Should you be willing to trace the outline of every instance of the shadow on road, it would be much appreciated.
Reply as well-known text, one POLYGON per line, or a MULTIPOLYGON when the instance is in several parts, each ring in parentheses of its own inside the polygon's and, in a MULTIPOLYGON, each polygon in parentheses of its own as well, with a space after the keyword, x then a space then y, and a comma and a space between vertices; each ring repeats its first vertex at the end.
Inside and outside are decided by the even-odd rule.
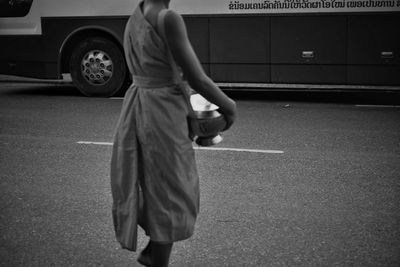
MULTIPOLYGON (((364 104, 377 105, 400 105, 400 92, 394 91, 380 91, 362 92, 350 91, 346 92, 324 91, 258 91, 254 90, 250 91, 232 91, 226 90, 225 92, 231 97, 236 100, 264 101, 271 102, 305 102, 328 103, 364 104)), ((52 84, 40 83, 36 84, 28 83, 14 83, 5 87, 0 85, 0 94, 5 95, 23 95, 54 96, 67 96, 86 97, 78 91, 78 89, 71 84, 52 84)), ((126 92, 119 92, 115 97, 123 97, 126 92)))
POLYGON ((52 84, 26 84, 20 83, 22 84, 13 84, 13 87, 9 86, 1 88, 0 94, 5 95, 24 95, 35 96, 33 95, 42 96, 83 96, 76 87, 72 85, 68 85, 62 84, 64 85, 52 84))

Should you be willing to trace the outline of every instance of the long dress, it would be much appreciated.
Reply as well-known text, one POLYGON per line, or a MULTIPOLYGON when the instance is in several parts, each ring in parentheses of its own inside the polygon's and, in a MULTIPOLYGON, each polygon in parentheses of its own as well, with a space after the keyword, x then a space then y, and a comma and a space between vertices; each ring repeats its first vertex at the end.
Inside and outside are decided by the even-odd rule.
POLYGON ((167 243, 187 239, 193 234, 196 219, 199 209, 199 181, 192 142, 189 136, 187 120, 188 110, 187 103, 179 86, 183 84, 182 75, 173 70, 173 61, 167 44, 164 39, 144 17, 141 2, 127 22, 124 38, 124 48, 127 63, 133 78, 133 83, 126 93, 123 104, 114 139, 111 164, 111 184, 113 201, 112 212, 116 237, 122 247, 129 250, 136 251, 137 236, 137 224, 142 227, 151 240, 162 243, 167 243))

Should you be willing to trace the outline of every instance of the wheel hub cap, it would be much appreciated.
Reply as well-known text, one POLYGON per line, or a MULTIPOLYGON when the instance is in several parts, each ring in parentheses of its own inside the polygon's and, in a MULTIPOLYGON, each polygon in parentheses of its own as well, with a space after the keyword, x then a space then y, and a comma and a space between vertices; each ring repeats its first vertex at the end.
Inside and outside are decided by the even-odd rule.
POLYGON ((113 74, 113 63, 111 59, 104 51, 96 50, 92 50, 87 53, 83 58, 81 64, 81 68, 82 76, 90 83, 96 85, 103 85, 109 81, 113 74))

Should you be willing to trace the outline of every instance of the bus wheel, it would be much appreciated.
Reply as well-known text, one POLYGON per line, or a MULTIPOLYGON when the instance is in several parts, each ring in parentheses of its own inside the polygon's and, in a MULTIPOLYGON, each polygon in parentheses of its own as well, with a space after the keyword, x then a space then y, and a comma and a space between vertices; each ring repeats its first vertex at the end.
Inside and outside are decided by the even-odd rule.
POLYGON ((70 61, 70 69, 72 80, 77 87, 84 95, 89 96, 106 97, 111 96, 118 92, 123 87, 126 76, 126 66, 123 54, 117 45, 111 41, 100 37, 93 37, 95 38, 86 39, 77 44, 74 49, 70 61))

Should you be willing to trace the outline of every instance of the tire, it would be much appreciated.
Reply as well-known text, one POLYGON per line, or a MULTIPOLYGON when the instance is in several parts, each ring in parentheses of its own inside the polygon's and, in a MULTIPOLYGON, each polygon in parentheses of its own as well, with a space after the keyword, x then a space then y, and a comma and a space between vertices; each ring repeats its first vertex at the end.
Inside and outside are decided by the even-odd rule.
POLYGON ((112 96, 124 87, 127 69, 126 66, 123 53, 119 47, 113 42, 107 39, 100 37, 92 37, 84 40, 77 44, 73 50, 70 60, 70 70, 72 79, 77 88, 86 96, 107 97, 112 96))

